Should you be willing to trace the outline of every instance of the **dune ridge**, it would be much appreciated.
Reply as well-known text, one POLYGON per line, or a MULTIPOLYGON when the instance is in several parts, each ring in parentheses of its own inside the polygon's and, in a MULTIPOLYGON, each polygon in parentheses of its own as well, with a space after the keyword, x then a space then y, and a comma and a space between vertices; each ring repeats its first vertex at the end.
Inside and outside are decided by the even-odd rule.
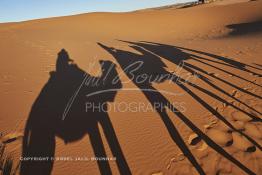
MULTIPOLYGON (((261 163, 261 95, 261 66, 262 44, 261 39, 262 1, 240 1, 224 1, 178 9, 174 8, 147 10, 123 13, 92 13, 27 21, 14 23, 0 24, 0 51, 3 64, 0 69, 0 85, 1 100, 0 131, 3 135, 0 141, 6 143, 6 151, 12 153, 17 162, 22 150, 22 138, 29 113, 35 100, 50 77, 50 72, 55 71, 58 52, 63 48, 67 51, 70 57, 79 68, 93 76, 101 76, 99 60, 106 60, 115 63, 117 72, 123 72, 123 67, 128 63, 120 61, 135 58, 147 60, 147 65, 153 69, 169 74, 174 73, 181 60, 186 63, 179 75, 183 78, 196 76, 197 78, 181 85, 164 81, 160 83, 152 82, 151 89, 170 91, 184 94, 180 96, 172 96, 165 94, 158 94, 158 98, 165 102, 177 102, 183 104, 186 110, 182 113, 186 119, 166 108, 166 113, 156 112, 124 112, 109 111, 108 113, 121 148, 132 174, 198 174, 202 170, 207 174, 262 174, 261 163), (194 157, 189 161, 190 155, 185 155, 186 150, 179 148, 179 139, 173 135, 175 128, 185 143, 186 147, 194 157), (187 122, 188 118, 198 129, 193 130, 187 122), (167 127, 167 115, 174 127, 167 127), (222 148, 230 155, 223 153, 222 148), (213 144, 209 139, 213 140, 217 145, 213 144), (197 163, 193 165, 194 159, 197 163)), ((91 157, 95 155, 88 134, 78 141, 66 144, 62 138, 56 137, 55 156, 91 157)), ((55 161, 52 174, 102 174, 95 161, 55 161)), ((155 100, 150 94, 142 91, 128 93, 124 91, 119 90, 112 104, 123 102, 141 102, 149 104, 155 100)), ((102 131, 101 136, 107 157, 113 157, 105 136, 102 131)), ((115 161, 109 161, 112 174, 119 174, 119 170, 115 161)), ((130 81, 123 85, 123 89, 139 87, 135 82, 130 81)), ((129 81, 128 74, 121 74, 120 78, 122 82, 129 81)))

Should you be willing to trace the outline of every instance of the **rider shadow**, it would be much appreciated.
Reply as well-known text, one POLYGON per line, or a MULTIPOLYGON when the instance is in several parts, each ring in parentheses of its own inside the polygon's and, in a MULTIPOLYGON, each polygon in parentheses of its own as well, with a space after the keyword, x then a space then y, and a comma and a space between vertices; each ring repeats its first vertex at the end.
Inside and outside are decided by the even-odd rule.
MULTIPOLYGON (((165 106, 165 108, 155 108, 156 112, 158 113, 166 127, 169 134, 172 139, 177 145, 192 164, 195 167, 199 174, 206 174, 203 170, 183 140, 183 139, 169 117, 166 110, 166 108, 168 109, 173 112, 180 119, 193 131, 202 139, 212 148, 216 151, 235 164, 244 171, 250 174, 254 174, 253 172, 232 156, 228 153, 220 146, 217 144, 202 131, 170 102, 166 98, 163 94, 152 86, 152 83, 160 83, 166 80, 170 80, 172 81, 187 93, 190 95, 227 125, 233 129, 234 131, 239 132, 221 115, 207 103, 185 85, 186 83, 192 87, 200 89, 207 93, 211 93, 193 83, 187 82, 180 77, 172 76, 168 76, 171 74, 165 69, 165 65, 155 53, 150 52, 142 47, 136 43, 128 42, 133 44, 130 47, 141 53, 139 54, 110 47, 108 47, 100 43, 97 43, 115 58, 125 73, 129 78, 142 92, 151 104, 153 107, 158 106, 154 104, 161 104, 161 106, 165 106), (144 81, 146 77, 148 77, 147 81, 140 82, 136 81, 142 75, 144 75, 144 81)), ((181 52, 177 52, 178 56, 184 59, 190 59, 190 55, 180 51, 181 52)), ((175 64, 178 65, 181 60, 175 60, 175 64)), ((165 52, 165 50, 161 50, 161 57, 165 52)), ((174 52, 172 53, 175 55, 177 54, 174 52)), ((253 140, 249 138, 251 141, 253 140)), ((244 135, 243 133, 240 134, 244 135)))
MULTIPOLYGON (((234 76, 242 80, 260 87, 262 86, 256 83, 238 75, 228 71, 224 70, 217 66, 210 63, 215 63, 235 69, 256 75, 261 76, 260 74, 247 69, 248 68, 258 69, 258 68, 235 60, 213 54, 186 48, 174 46, 163 44, 148 42, 137 42, 121 41, 134 45, 130 47, 136 46, 140 47, 140 51, 142 49, 169 61, 173 63, 178 66, 183 62, 183 69, 189 72, 193 75, 197 75, 199 79, 206 83, 212 87, 217 90, 248 108, 253 111, 259 115, 261 115, 262 113, 253 108, 224 90, 224 89, 216 85, 216 84, 209 80, 209 77, 213 78, 226 84, 242 92, 257 98, 261 99, 262 98, 258 95, 238 86, 234 84, 229 81, 216 76, 213 74, 211 74, 205 70, 186 61, 190 59, 210 67, 216 70, 222 71, 226 74, 234 76), (188 53, 183 51, 190 51, 194 53, 188 53), (204 57, 205 56, 211 57, 211 59, 204 57)), ((222 102, 250 116, 254 121, 260 120, 260 119, 236 106, 230 104, 226 101, 214 93, 196 85, 189 82, 186 82, 191 86, 222 102)))
MULTIPOLYGON (((100 124, 109 146, 112 153, 115 158, 120 174, 131 174, 130 170, 119 143, 115 132, 107 111, 107 102, 113 102, 117 92, 122 86, 120 81, 112 83, 113 79, 119 78, 115 65, 109 61, 100 61, 102 72, 101 76, 95 77, 83 71, 75 64, 73 64, 66 51, 63 48, 58 54, 56 66, 56 71, 50 73, 50 77, 32 106, 26 125, 24 133, 22 158, 35 157, 48 158, 44 161, 30 160, 21 162, 21 175, 50 175, 53 167, 54 160, 52 160, 55 154, 55 136, 61 137, 66 144, 80 140, 88 133, 95 156, 101 158, 107 158, 105 150, 100 133, 98 125, 100 124)), ((112 174, 109 162, 104 160, 98 160, 97 162, 101 174, 112 174)))

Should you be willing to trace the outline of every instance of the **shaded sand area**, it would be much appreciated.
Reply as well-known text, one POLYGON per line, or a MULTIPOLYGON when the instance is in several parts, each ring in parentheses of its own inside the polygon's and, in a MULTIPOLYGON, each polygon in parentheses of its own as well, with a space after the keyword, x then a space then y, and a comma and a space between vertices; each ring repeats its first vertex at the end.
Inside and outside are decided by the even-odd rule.
MULTIPOLYGON (((12 155, 16 164, 20 157, 24 146, 24 155, 54 155, 58 157, 84 157, 105 156, 118 159, 98 164, 93 160, 57 160, 50 164, 40 165, 42 174, 58 175, 63 174, 149 174, 196 174, 200 173, 225 175, 262 174, 261 164, 262 126, 261 122, 262 106, 261 100, 262 46, 262 0, 228 3, 224 1, 185 8, 172 8, 121 13, 91 13, 72 16, 43 19, 14 23, 0 24, 0 52, 1 56, 0 79, 1 108, 0 121, 1 142, 5 143, 5 152, 12 155), (118 75, 121 81, 121 88, 115 93, 104 95, 93 101, 108 102, 108 107, 122 102, 136 104, 141 103, 151 105, 157 102, 164 104, 163 110, 146 110, 142 111, 130 110, 109 110, 104 113, 87 113, 85 119, 78 117, 77 113, 71 113, 64 121, 68 121, 65 128, 54 127, 59 125, 68 101, 75 91, 68 88, 73 82, 75 90, 80 81, 69 73, 61 75, 62 79, 56 78, 57 57, 68 57, 74 60, 76 75, 86 73, 91 77, 104 77, 107 63, 114 63, 114 73, 118 75), (141 74, 153 76, 162 75, 178 75, 173 77, 141 84, 132 79, 132 75, 136 78, 141 74), (138 61, 143 62, 143 67, 135 75, 124 69, 138 61), (66 92, 67 98, 60 98, 62 93, 66 92), (123 89, 137 89, 128 91, 123 89), (105 60, 103 65, 100 60, 105 60), (63 47, 65 51, 60 52, 63 47)), ((23 166, 25 174, 39 174, 37 169, 23 166)), ((77 98, 76 102, 87 99, 82 93, 81 100, 77 98)), ((77 110, 73 106, 72 111, 77 110)))

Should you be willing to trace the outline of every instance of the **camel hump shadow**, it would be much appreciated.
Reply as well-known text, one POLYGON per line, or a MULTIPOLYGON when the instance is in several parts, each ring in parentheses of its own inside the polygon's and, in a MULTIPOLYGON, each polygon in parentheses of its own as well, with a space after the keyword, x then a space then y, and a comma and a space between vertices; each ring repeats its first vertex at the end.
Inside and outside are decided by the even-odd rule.
MULTIPOLYGON (((131 174, 128 166, 123 154, 111 121, 107 112, 107 108, 99 109, 99 105, 107 106, 107 102, 113 102, 118 90, 122 88, 122 84, 119 79, 115 64, 110 61, 101 60, 99 61, 102 72, 101 76, 93 76, 87 73, 78 67, 69 56, 66 50, 62 49, 58 54, 56 66, 56 71, 50 72, 50 77, 33 104, 27 121, 24 133, 22 157, 47 157, 49 161, 21 161, 20 175, 47 175, 51 174, 53 167, 55 152, 56 145, 55 140, 56 136, 62 139, 66 144, 80 140, 86 135, 89 135, 92 146, 96 157, 106 157, 105 149, 102 140, 98 126, 100 123, 114 157, 118 158, 117 164, 121 174, 126 173, 131 174), (86 103, 91 104, 87 110, 86 103), (97 108, 91 109, 95 104, 97 108), (112 83, 114 79, 118 80, 112 83), (88 94, 94 94, 89 97, 88 94)), ((101 174, 111 174, 111 170, 108 162, 97 161, 101 174)))

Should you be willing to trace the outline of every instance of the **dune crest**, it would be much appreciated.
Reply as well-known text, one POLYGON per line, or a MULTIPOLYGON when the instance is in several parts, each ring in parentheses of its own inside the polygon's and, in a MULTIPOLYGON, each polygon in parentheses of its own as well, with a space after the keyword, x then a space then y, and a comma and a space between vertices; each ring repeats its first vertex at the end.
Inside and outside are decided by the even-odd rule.
MULTIPOLYGON (((61 159, 46 164, 45 175, 76 174, 140 174, 254 174, 262 174, 261 138, 262 94, 261 88, 262 84, 262 47, 261 38, 262 1, 225 0, 184 8, 164 8, 121 13, 90 13, 70 16, 42 19, 13 23, 0 24, 0 49, 2 64, 0 71, 0 102, 1 106, 0 123, 1 140, 5 145, 5 151, 12 153, 16 164, 24 150, 31 149, 48 154, 61 159), (114 88, 110 85, 96 87, 92 90, 106 91, 105 95, 98 94, 99 98, 90 99, 82 93, 76 93, 82 82, 84 73, 92 77, 109 78, 111 82, 121 82, 121 87, 114 88), (85 100, 97 103, 101 101, 106 102, 105 119, 99 118, 101 113, 88 114, 85 119, 82 111, 88 107, 83 105, 85 100), (64 62, 58 61, 58 53, 64 48, 70 56, 74 71, 65 71, 60 80, 57 72, 58 62, 63 66, 64 62), (67 105, 71 106, 67 125, 59 124, 67 105), (114 68, 106 67, 118 80, 107 76, 103 62, 112 64, 114 68), (111 158, 106 163, 98 161, 97 155, 105 155, 111 158), (39 150, 34 141, 50 144, 39 150), (34 105, 40 107, 32 119, 29 114, 34 110, 34 105), (141 68, 127 67, 141 62, 141 68), (81 94, 80 98, 72 99, 76 94, 81 94), (59 90, 63 85, 70 89, 59 90), (31 136, 30 131, 37 131, 35 135, 31 136), (30 145, 30 137, 33 141, 30 145), (41 100, 37 100, 40 95, 41 100)), ((27 175, 36 173, 29 169, 27 175)))

